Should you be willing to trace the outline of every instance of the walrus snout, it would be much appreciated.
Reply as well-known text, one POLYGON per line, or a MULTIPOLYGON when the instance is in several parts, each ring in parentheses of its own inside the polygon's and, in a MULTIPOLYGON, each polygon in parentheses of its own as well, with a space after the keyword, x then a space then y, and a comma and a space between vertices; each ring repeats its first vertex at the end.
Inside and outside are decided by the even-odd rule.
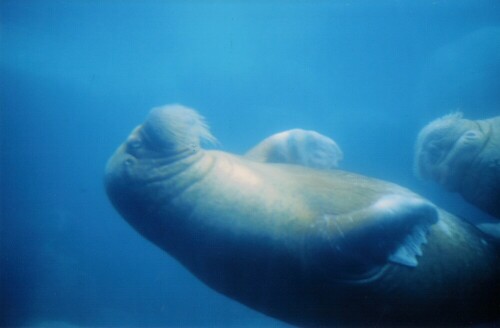
POLYGON ((455 113, 437 119, 426 125, 419 133, 416 143, 414 165, 416 175, 424 179, 433 180, 450 192, 459 192, 467 201, 493 216, 500 217, 500 167, 498 163, 500 159, 500 116, 482 120, 475 120, 465 119, 461 113, 455 113))
POLYGON ((245 155, 246 158, 256 161, 270 163, 281 163, 301 165, 317 169, 334 169, 338 167, 339 163, 343 158, 342 151, 335 141, 315 131, 299 129, 293 129, 277 133, 265 139, 256 146, 249 150, 245 155))
POLYGON ((169 121, 173 120, 177 120, 178 124, 182 121, 182 117, 178 117, 181 115, 175 115, 175 109, 163 107, 159 108, 155 108, 151 110, 141 128, 140 134, 142 138, 151 148, 170 149, 175 148, 175 140, 179 139, 179 136, 175 136, 174 132, 169 126, 169 121))
POLYGON ((202 116, 192 109, 181 105, 174 104, 155 108, 151 110, 142 126, 141 133, 144 140, 148 142, 150 146, 157 147, 165 151, 179 152, 188 149, 199 149, 202 142, 216 143, 216 139, 211 134, 202 116))

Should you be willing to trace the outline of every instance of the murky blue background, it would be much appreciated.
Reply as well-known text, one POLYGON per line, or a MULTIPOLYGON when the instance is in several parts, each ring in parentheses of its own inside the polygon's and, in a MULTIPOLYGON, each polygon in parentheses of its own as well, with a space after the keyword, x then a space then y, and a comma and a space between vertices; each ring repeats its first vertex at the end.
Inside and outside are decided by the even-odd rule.
POLYGON ((191 106, 204 114, 225 151, 242 153, 271 133, 297 127, 316 130, 335 139, 346 154, 341 168, 399 183, 420 192, 451 212, 478 220, 483 214, 430 183, 419 182, 412 174, 413 145, 419 129, 434 118, 458 110, 474 120, 500 114, 500 2, 495 0, 445 1, 255 1, 242 2, 220 1, 7 1, 0 1, 0 97, 0 166, 0 325, 36 325, 129 326, 286 326, 220 295, 203 285, 171 258, 133 231, 112 208, 104 193, 102 178, 105 162, 134 126, 142 122, 151 107, 176 102, 191 106))

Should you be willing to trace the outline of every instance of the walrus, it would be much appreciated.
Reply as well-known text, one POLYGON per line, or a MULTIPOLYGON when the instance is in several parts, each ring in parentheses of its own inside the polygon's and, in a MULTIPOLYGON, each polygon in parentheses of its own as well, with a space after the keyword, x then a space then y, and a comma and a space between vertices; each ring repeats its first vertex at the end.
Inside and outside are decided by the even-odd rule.
POLYGON ((334 140, 315 131, 299 129, 293 129, 277 133, 265 139, 247 152, 244 156, 249 159, 262 162, 271 163, 279 163, 296 164, 318 169, 333 169, 338 167, 340 162, 343 158, 343 152, 334 140))
POLYGON ((430 179, 441 185, 450 191, 460 193, 465 200, 495 217, 500 218, 500 116, 483 120, 471 120, 463 118, 463 113, 454 113, 437 119, 425 126, 419 133, 416 144, 414 165, 416 175, 423 179, 430 179))
POLYGON ((107 163, 105 175, 106 191, 115 208, 142 235, 174 257, 199 279, 215 290, 258 311, 294 325, 307 326, 398 324, 403 325, 431 324, 435 325, 472 324, 497 320, 500 315, 500 264, 498 244, 471 225, 443 210, 409 190, 394 184, 340 170, 318 170, 302 165, 265 163, 201 146, 215 142, 204 120, 196 111, 180 105, 171 105, 152 109, 143 124, 136 127, 107 163))

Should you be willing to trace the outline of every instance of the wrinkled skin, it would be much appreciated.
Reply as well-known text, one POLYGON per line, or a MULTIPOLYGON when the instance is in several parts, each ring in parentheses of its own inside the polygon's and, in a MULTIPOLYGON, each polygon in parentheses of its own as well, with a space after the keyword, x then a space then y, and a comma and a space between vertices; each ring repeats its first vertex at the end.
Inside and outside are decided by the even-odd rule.
POLYGON ((293 324, 304 326, 333 325, 366 325, 471 324, 498 320, 500 313, 500 263, 498 246, 475 228, 406 189, 390 183, 338 170, 315 170, 304 166, 262 163, 219 151, 203 150, 198 139, 213 140, 198 113, 180 106, 168 106, 153 110, 143 124, 136 128, 110 159, 106 168, 105 183, 108 195, 114 206, 137 231, 174 257, 196 276, 213 289, 263 313, 293 324))
POLYGON ((462 118, 461 114, 452 114, 436 120, 427 125, 419 134, 416 147, 415 160, 415 169, 418 176, 435 181, 450 191, 458 192, 469 202, 492 215, 500 219, 500 117, 484 120, 475 121, 462 118))

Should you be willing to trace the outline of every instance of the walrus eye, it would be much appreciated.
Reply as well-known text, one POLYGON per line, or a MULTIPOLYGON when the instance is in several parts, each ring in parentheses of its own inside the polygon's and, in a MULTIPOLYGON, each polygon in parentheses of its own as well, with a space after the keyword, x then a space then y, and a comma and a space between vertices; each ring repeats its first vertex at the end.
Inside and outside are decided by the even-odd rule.
POLYGON ((131 166, 135 163, 134 162, 131 158, 129 158, 125 160, 124 163, 125 166, 131 166))
POLYGON ((194 144, 190 144, 189 147, 190 150, 193 154, 197 152, 199 147, 196 144, 192 143, 194 144))
POLYGON ((479 139, 480 135, 481 134, 477 131, 469 130, 464 135, 465 139, 471 141, 477 139, 479 139))
POLYGON ((131 149, 138 149, 142 147, 142 142, 136 139, 134 140, 133 140, 128 143, 128 147, 131 149))

